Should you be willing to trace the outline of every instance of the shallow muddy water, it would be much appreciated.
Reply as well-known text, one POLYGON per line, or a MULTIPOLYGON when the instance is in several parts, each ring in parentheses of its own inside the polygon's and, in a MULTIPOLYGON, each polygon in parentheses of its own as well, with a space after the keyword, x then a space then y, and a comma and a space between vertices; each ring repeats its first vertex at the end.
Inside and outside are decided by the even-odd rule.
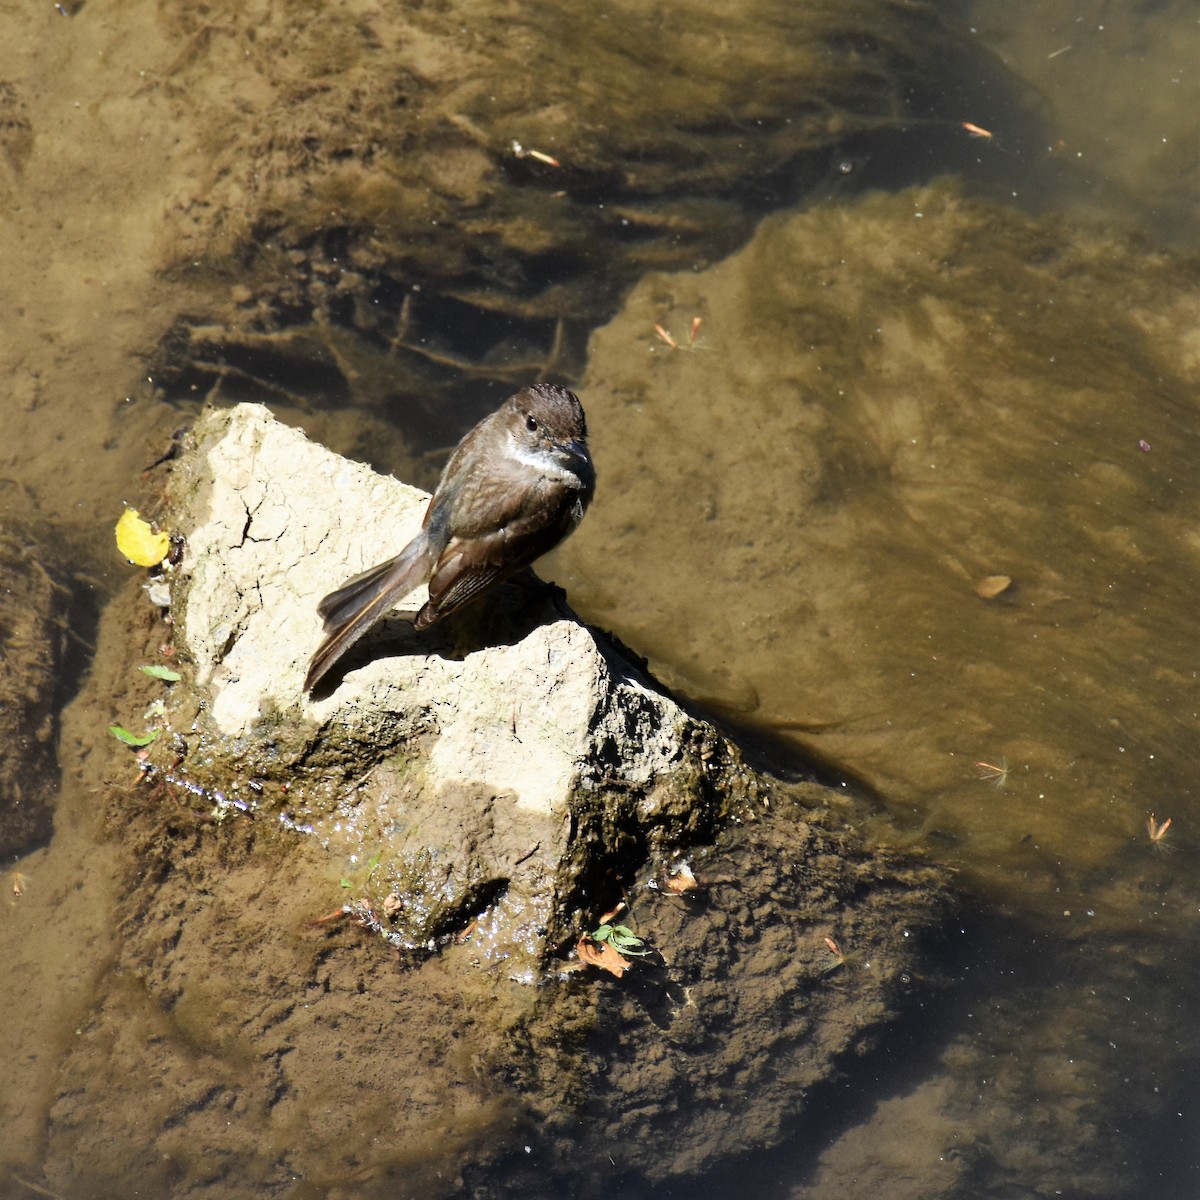
MULTIPOLYGON (((718 1174, 655 1186, 595 1163, 558 1178, 520 1168, 528 1132, 500 1101, 468 1099, 471 1070, 449 1024, 413 1089, 447 1102, 446 1126, 388 1141, 403 1115, 364 1108, 330 1115, 351 1149, 327 1178, 289 1176, 287 1144, 305 1139, 312 1094, 275 1126, 253 1102, 222 1099, 222 1072, 244 1052, 218 1019, 235 991, 212 979, 170 1014, 146 1017, 153 977, 110 979, 122 931, 118 853, 95 822, 106 783, 69 755, 112 711, 71 712, 53 840, 3 865, 3 996, 0 1194, 349 1195, 504 1194, 586 1195, 647 1196, 733 1197, 1195 1196, 1199 1174, 1195 952, 1200 906, 1200 686, 1194 633, 1199 505, 1200 30, 1190 3, 981 2, 958 14, 948 44, 963 49, 943 78, 898 36, 888 52, 923 79, 923 109, 903 114, 882 84, 863 117, 807 156, 765 96, 753 187, 720 189, 699 167, 686 206, 654 177, 702 131, 643 141, 640 180, 579 172, 562 191, 619 214, 591 227, 575 212, 552 230, 535 204, 479 219, 484 267, 433 233, 411 255, 416 279, 450 278, 435 304, 357 292, 339 245, 299 249, 280 235, 326 90, 299 68, 273 91, 247 66, 270 45, 318 46, 330 79, 355 62, 356 39, 393 46, 452 77, 457 54, 483 53, 466 27, 456 46, 361 3, 334 39, 298 8, 264 8, 257 40, 233 33, 222 10, 185 15, 147 3, 128 15, 92 1, 34 12, 0 1, 12 34, 0 54, 0 353, 6 384, 1 502, 77 580, 77 641, 63 660, 67 698, 88 667, 94 612, 132 577, 110 542, 123 501, 153 506, 140 481, 205 397, 266 399, 315 438, 430 487, 448 444, 531 362, 575 381, 588 408, 601 485, 587 524, 545 568, 584 616, 612 630, 771 769, 832 781, 862 800, 866 834, 957 870, 962 916, 942 947, 947 1000, 909 1016, 816 1111, 718 1174), (104 1054, 161 1045, 161 1073, 207 1111, 213 1139, 153 1171, 117 1145, 94 1177, 70 1149, 92 1106, 125 1105, 136 1141, 138 1093, 104 1054), (189 123, 180 113, 209 110, 262 130, 253 162, 229 162, 219 121, 189 123), (478 1143, 517 1162, 491 1180, 470 1167, 478 1143), (536 260, 559 290, 536 296, 521 272, 536 260), (279 313, 304 310, 304 338, 279 337, 279 313)), ((426 225, 463 224, 484 205, 478 150, 488 108, 464 88, 449 124, 467 140, 439 157, 426 225)), ((371 1072, 385 1069, 389 1027, 369 1001, 403 1012, 403 989, 365 943, 336 959, 324 984, 357 997, 373 1030, 371 1072)), ((756 74, 787 75, 715 29, 710 12, 657 32, 731 66, 718 102, 753 113, 756 74)), ((304 195, 305 221, 390 210, 416 185, 362 170, 304 195)), ((183 899, 196 937, 226 938, 246 971, 259 883, 239 877, 218 917, 183 899)), ((593 45, 562 23, 556 50, 585 91, 593 45)), ((281 981, 313 952, 299 937, 269 960, 281 981)), ((578 156, 605 154, 600 92, 578 156)), ((360 164, 383 152, 347 139, 331 156, 360 164)), ((553 170, 521 146, 511 172, 553 170)), ((703 150, 716 161, 737 139, 723 135, 703 150)), ((358 246, 353 270, 366 279, 372 254, 358 246)))

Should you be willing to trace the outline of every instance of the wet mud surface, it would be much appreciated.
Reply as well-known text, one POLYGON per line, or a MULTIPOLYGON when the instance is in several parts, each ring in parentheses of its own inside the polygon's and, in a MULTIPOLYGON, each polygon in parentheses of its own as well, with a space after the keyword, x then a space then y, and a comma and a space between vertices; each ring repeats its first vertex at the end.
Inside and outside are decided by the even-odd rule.
MULTIPOLYGON (((901 1015, 946 987, 924 947, 952 912, 945 873, 895 855, 868 852, 852 826, 858 808, 828 790, 765 783, 728 832, 690 857, 699 886, 680 896, 665 889, 657 865, 627 881, 628 920, 654 952, 619 983, 563 958, 539 988, 517 983, 464 932, 433 954, 398 954, 339 912, 339 886, 321 848, 261 816, 216 813, 208 799, 138 775, 128 751, 75 719, 96 696, 85 695, 69 723, 69 742, 105 781, 98 804, 120 879, 114 909, 120 939, 61 1063, 39 1161, 12 1163, 14 1173, 61 1193, 120 1194, 128 1183, 181 1196, 287 1194, 424 1195, 603 1194, 606 1180, 658 1182, 693 1176, 734 1155, 775 1143, 803 1114, 807 1097, 843 1077, 901 1015)), ((132 590, 107 613, 93 688, 135 707, 146 702, 150 681, 130 671, 122 654, 140 637, 151 654, 165 632, 141 596, 132 590)))

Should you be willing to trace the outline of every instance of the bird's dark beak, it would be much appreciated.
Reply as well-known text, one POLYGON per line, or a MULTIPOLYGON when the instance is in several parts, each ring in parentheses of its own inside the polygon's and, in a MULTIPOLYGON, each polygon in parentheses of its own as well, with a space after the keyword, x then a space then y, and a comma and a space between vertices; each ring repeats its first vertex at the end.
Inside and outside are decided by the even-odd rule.
POLYGON ((560 448, 569 454, 583 462, 588 463, 590 460, 586 445, 580 441, 572 439, 564 442, 559 443, 560 448))

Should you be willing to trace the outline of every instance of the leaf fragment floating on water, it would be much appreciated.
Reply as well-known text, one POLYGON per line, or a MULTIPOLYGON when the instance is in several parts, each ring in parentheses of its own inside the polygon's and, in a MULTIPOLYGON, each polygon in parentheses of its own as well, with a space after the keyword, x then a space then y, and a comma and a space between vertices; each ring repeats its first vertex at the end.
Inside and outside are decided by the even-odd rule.
POLYGON ((980 598, 987 600, 995 598, 1010 588, 1013 582, 1008 575, 997 574, 984 577, 975 584, 973 589, 980 598))

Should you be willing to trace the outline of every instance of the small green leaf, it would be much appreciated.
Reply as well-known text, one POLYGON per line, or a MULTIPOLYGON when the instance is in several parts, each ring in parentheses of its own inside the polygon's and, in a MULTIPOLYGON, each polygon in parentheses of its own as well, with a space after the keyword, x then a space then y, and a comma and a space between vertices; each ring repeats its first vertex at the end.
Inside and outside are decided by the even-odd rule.
POLYGON ((141 665, 140 670, 148 676, 168 682, 178 682, 181 678, 180 673, 164 665, 155 664, 153 665, 141 665))
POLYGON ((606 943, 624 955, 647 956, 652 952, 646 947, 645 940, 640 938, 629 926, 607 923, 600 926, 590 934, 591 939, 598 943, 606 943))
POLYGON ((345 889, 349 889, 352 885, 350 880, 346 877, 342 877, 339 881, 339 886, 345 889))
POLYGON ((157 739, 161 731, 156 730, 139 736, 118 725, 109 726, 109 732, 120 741, 132 747, 144 747, 157 739))
POLYGON ((381 859, 382 851, 378 851, 368 860, 367 869, 368 879, 377 867, 381 859))
POLYGON ((645 946, 645 941, 626 925, 606 923, 601 925, 589 935, 594 942, 609 945, 623 954, 639 956, 645 956, 651 953, 645 946))

